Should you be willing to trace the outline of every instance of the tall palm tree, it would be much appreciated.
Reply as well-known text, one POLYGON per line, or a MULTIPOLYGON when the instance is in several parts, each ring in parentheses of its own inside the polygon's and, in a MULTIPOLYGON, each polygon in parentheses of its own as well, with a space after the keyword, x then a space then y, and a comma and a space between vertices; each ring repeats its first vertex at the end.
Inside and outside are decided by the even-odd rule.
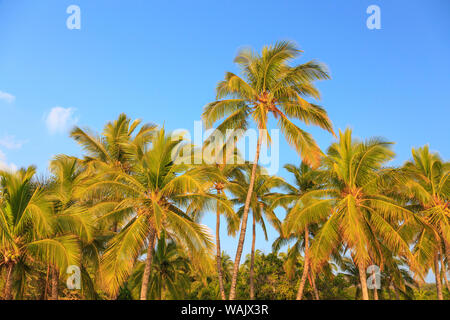
MULTIPOLYGON (((86 153, 84 157, 83 162, 98 171, 104 170, 115 169, 127 172, 130 170, 130 163, 125 149, 127 145, 131 144, 140 147, 148 144, 156 128, 156 125, 149 123, 142 125, 137 133, 135 133, 142 121, 138 119, 133 121, 123 113, 118 116, 117 120, 108 122, 100 135, 88 129, 83 129, 79 127, 75 127, 71 132, 71 137, 81 145, 86 153)), ((126 217, 118 215, 115 220, 111 220, 112 226, 112 231, 116 233, 120 225, 126 217)), ((112 203, 108 206, 104 201, 100 207, 104 211, 112 210, 112 203)), ((120 198, 120 194, 115 194, 116 197, 120 198)))
POLYGON ((126 211, 132 213, 126 226, 111 240, 102 260, 102 268, 107 291, 115 294, 130 275, 137 259, 143 248, 147 247, 144 273, 142 279, 140 299, 145 300, 147 296, 155 240, 160 237, 162 231, 172 238, 178 245, 191 251, 193 256, 202 252, 209 252, 212 246, 211 237, 205 226, 199 224, 194 221, 182 210, 182 206, 188 205, 191 193, 198 193, 202 186, 202 181, 198 171, 189 171, 187 165, 179 164, 180 148, 184 142, 182 138, 173 139, 165 133, 165 129, 160 129, 152 136, 150 147, 129 144, 126 152, 130 158, 130 168, 129 173, 119 170, 106 171, 98 176, 97 181, 88 188, 93 191, 106 188, 117 191, 124 197, 116 203, 114 210, 102 216, 101 220, 113 219, 119 213, 126 211))
MULTIPOLYGON (((260 224, 264 233, 266 242, 268 238, 264 218, 266 218, 274 228, 278 230, 281 228, 281 224, 271 207, 270 202, 271 198, 274 194, 273 189, 284 186, 285 182, 282 178, 275 176, 270 176, 264 168, 258 166, 254 180, 254 189, 250 203, 250 207, 252 214, 252 240, 249 275, 250 281, 250 299, 255 300, 254 279, 254 266, 256 234, 256 223, 260 224)), ((244 209, 244 205, 251 178, 251 168, 247 167, 243 172, 237 172, 235 179, 229 183, 228 189, 235 197, 232 201, 236 204, 241 205, 238 210, 238 215, 242 216, 244 209)))
MULTIPOLYGON (((284 225, 284 234, 288 237, 293 236, 297 238, 303 238, 304 258, 304 266, 296 298, 297 300, 301 300, 308 275, 311 273, 310 266, 309 246, 310 234, 309 226, 307 223, 304 229, 298 230, 292 227, 294 226, 297 218, 296 216, 303 213, 305 209, 323 206, 324 203, 319 199, 311 198, 312 193, 311 191, 323 189, 324 185, 322 176, 320 171, 314 170, 303 161, 298 167, 294 165, 288 164, 283 167, 295 177, 295 186, 286 183, 288 192, 278 195, 271 206, 280 205, 287 206, 290 208, 286 217, 284 225), (304 237, 299 237, 300 233, 304 237)), ((315 278, 314 274, 311 274, 311 279, 315 278)))
POLYGON ((202 116, 206 126, 210 127, 220 119, 225 118, 221 125, 222 128, 246 128, 248 119, 253 119, 259 131, 255 157, 241 224, 241 230, 236 255, 230 292, 230 300, 234 299, 236 295, 236 285, 245 236, 251 196, 253 191, 256 168, 258 164, 261 146, 264 140, 270 142, 270 137, 266 135, 269 114, 273 115, 286 139, 302 156, 304 160, 313 165, 317 165, 321 152, 312 136, 293 123, 290 118, 297 119, 307 124, 316 125, 333 133, 332 126, 325 110, 316 104, 308 102, 305 98, 310 97, 317 99, 321 98, 319 92, 313 85, 313 81, 329 78, 328 74, 320 63, 313 61, 295 66, 288 65, 302 52, 293 43, 284 41, 263 48, 260 55, 250 49, 244 49, 239 52, 235 60, 242 72, 242 78, 230 72, 226 73, 224 80, 217 85, 217 100, 205 106, 202 116))
MULTIPOLYGON (((50 171, 53 176, 47 190, 47 198, 52 205, 53 217, 55 219, 54 236, 69 234, 76 236, 81 243, 88 244, 92 242, 93 238, 93 220, 86 205, 80 197, 83 193, 90 177, 90 172, 84 167, 79 159, 63 155, 58 155, 50 162, 50 171)), ((56 265, 51 266, 52 278, 51 300, 58 300, 58 292, 59 276, 62 266, 56 265)))
MULTIPOLYGON (((435 275, 438 299, 443 300, 442 285, 441 277, 439 269, 439 256, 446 256, 446 260, 449 261, 450 257, 450 163, 444 163, 437 153, 431 153, 428 146, 416 149, 412 149, 412 160, 404 163, 403 170, 409 178, 406 183, 407 196, 412 208, 420 217, 425 223, 421 225, 417 224, 413 227, 416 231, 413 241, 415 254, 419 262, 425 271, 432 267, 435 275)), ((440 268, 446 268, 443 263, 440 268)))
POLYGON ((76 238, 72 235, 62 235, 54 236, 55 221, 52 216, 50 206, 41 187, 33 181, 36 172, 34 166, 26 169, 21 169, 16 172, 10 172, 0 171, 0 191, 1 195, 0 212, 0 263, 6 267, 5 296, 7 300, 12 299, 12 286, 16 264, 27 264, 42 263, 46 265, 58 266, 64 268, 72 264, 77 264, 79 256, 79 246, 76 238))
POLYGON ((200 195, 200 197, 193 202, 194 206, 195 218, 198 221, 202 217, 203 213, 211 209, 215 210, 216 216, 216 228, 215 232, 216 238, 216 266, 220 292, 222 300, 226 300, 225 285, 224 287, 223 272, 221 258, 220 227, 220 219, 223 214, 227 222, 227 230, 229 236, 234 236, 239 228, 239 218, 235 212, 232 203, 227 199, 226 192, 230 180, 238 174, 245 165, 244 161, 240 157, 238 151, 233 147, 227 149, 227 143, 220 144, 212 139, 212 134, 205 142, 203 146, 201 163, 198 169, 205 173, 205 182, 204 189, 205 193, 200 195), (232 157, 233 161, 227 164, 226 158, 232 157), (214 146, 213 152, 203 152, 214 146))
POLYGON ((291 223, 293 228, 304 229, 309 223, 326 220, 311 245, 312 266, 316 269, 322 264, 327 261, 331 254, 343 246, 350 251, 350 255, 358 268, 363 299, 369 300, 367 285, 366 269, 374 256, 382 257, 381 244, 396 255, 405 256, 411 261, 411 266, 416 267, 415 260, 409 249, 409 245, 399 232, 399 226, 401 222, 412 218, 411 212, 380 192, 386 181, 384 177, 392 173, 392 169, 383 169, 383 165, 392 158, 394 154, 390 148, 392 143, 379 139, 373 138, 365 142, 360 141, 352 138, 352 130, 348 129, 344 132, 339 132, 339 140, 329 147, 327 156, 324 160, 324 164, 327 170, 327 184, 325 189, 311 191, 303 196, 322 199, 313 201, 311 206, 307 206, 298 213, 291 223))

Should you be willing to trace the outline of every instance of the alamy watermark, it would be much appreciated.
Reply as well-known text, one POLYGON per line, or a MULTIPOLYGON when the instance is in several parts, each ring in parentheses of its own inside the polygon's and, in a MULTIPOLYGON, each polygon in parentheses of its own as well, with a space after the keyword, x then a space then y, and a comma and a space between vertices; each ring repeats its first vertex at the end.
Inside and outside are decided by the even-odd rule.
POLYGON ((77 5, 71 5, 67 7, 66 12, 66 13, 71 15, 66 19, 66 25, 69 30, 71 30, 75 29, 80 30, 81 28, 81 10, 79 6, 77 5))
POLYGON ((67 288, 70 290, 77 290, 81 289, 81 271, 79 267, 75 265, 71 265, 67 268, 66 273, 69 274, 69 275, 66 282, 67 288))
POLYGON ((370 274, 370 275, 367 279, 367 288, 370 289, 381 289, 381 275, 380 268, 376 265, 372 265, 367 268, 366 273, 370 274))
MULTIPOLYGON (((66 25, 69 30, 75 30, 73 29, 80 30, 81 28, 81 10, 79 6, 71 4, 73 5, 68 6, 65 13, 70 14, 66 21, 66 25)), ((372 30, 377 29, 377 30, 381 29, 381 8, 377 5, 371 5, 366 8, 366 13, 370 15, 366 21, 366 25, 368 29, 372 30)))
POLYGON ((372 30, 377 29, 381 29, 381 10, 379 6, 375 5, 371 5, 367 8, 366 13, 371 15, 366 19, 366 25, 368 29, 372 30))

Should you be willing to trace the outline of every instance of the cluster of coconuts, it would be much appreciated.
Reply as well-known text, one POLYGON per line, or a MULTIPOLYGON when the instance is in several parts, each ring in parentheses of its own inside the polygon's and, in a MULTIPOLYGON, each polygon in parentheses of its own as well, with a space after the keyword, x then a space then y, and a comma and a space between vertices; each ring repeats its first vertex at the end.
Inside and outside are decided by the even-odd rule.
POLYGON ((14 262, 12 263, 17 263, 18 259, 20 255, 15 253, 11 251, 7 251, 3 254, 5 262, 5 263, 14 262))

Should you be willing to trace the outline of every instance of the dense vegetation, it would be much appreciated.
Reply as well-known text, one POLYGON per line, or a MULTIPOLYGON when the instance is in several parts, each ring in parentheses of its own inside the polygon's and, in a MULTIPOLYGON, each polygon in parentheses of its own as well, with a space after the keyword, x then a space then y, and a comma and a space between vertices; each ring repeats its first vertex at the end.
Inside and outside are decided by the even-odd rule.
POLYGON ((82 159, 67 155, 57 155, 50 164, 51 177, 38 180, 34 166, 12 172, 0 171, 0 297, 4 299, 321 299, 450 299, 449 284, 447 277, 450 249, 450 163, 444 161, 427 146, 412 150, 411 160, 400 167, 389 167, 388 162, 393 159, 392 143, 379 138, 360 140, 353 137, 351 130, 340 131, 326 152, 322 152, 310 134, 299 127, 294 121, 317 126, 335 135, 331 122, 324 108, 310 101, 321 97, 313 82, 330 78, 325 67, 317 61, 291 65, 300 52, 291 42, 281 42, 265 48, 259 53, 246 49, 241 51, 235 60, 241 71, 241 76, 228 72, 217 87, 217 100, 205 106, 202 116, 206 127, 214 126, 219 131, 234 130, 238 134, 253 125, 260 130, 254 162, 229 160, 242 160, 235 145, 207 139, 203 146, 193 146, 182 137, 175 138, 162 127, 130 119, 124 114, 106 124, 101 135, 80 127, 71 130, 71 136, 85 151, 82 159), (298 164, 286 164, 284 168, 292 178, 292 184, 279 177, 270 175, 258 165, 261 146, 272 141, 264 133, 268 126, 269 116, 273 116, 286 140, 299 154, 298 164), (269 224, 280 234, 272 245, 273 253, 265 254, 255 248, 256 225, 265 233, 269 224), (230 236, 239 236, 235 261, 221 250, 219 235, 221 215, 230 236), (80 290, 69 290, 66 284, 69 265, 80 269, 80 290), (249 216, 252 235, 251 253, 240 263, 249 216), (380 290, 368 288, 368 277, 376 276, 367 268, 373 265, 380 267, 380 290), (215 214, 217 223, 214 237, 200 221, 205 214, 215 214), (430 270, 435 274, 435 285, 425 284, 424 278, 430 270), (215 150, 198 161, 193 161, 198 150, 211 150, 215 150), (277 215, 281 210, 287 213, 281 222, 277 215))

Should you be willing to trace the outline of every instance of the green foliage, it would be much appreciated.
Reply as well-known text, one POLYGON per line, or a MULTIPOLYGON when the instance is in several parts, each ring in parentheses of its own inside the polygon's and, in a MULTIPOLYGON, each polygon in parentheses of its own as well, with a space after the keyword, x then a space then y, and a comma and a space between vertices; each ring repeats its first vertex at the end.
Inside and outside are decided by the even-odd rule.
POLYGON ((212 137, 201 148, 217 147, 208 159, 191 166, 185 160, 192 157, 193 146, 182 137, 173 137, 161 127, 128 118, 125 114, 106 124, 100 135, 88 129, 74 128, 70 135, 84 150, 83 159, 59 154, 49 164, 50 178, 39 181, 34 166, 13 171, 0 170, 0 299, 220 299, 233 288, 237 278, 236 299, 250 299, 250 275, 253 271, 255 299, 295 299, 303 287, 302 275, 308 276, 303 295, 305 299, 408 299, 450 299, 447 273, 450 257, 450 164, 426 146, 412 150, 412 159, 399 168, 387 167, 394 156, 391 142, 376 137, 363 141, 354 138, 350 129, 339 131, 339 136, 324 155, 311 136, 292 121, 315 125, 335 134, 325 109, 311 101, 321 98, 314 81, 329 79, 326 67, 319 62, 311 61, 297 65, 292 64, 301 52, 293 42, 283 41, 263 48, 260 53, 247 49, 240 50, 235 60, 241 75, 227 72, 216 88, 216 101, 205 106, 202 116, 207 128, 222 120, 216 129, 222 132, 230 128, 240 137, 239 129, 247 130, 252 120, 259 129, 266 129, 271 114, 287 140, 301 156, 300 166, 285 164, 295 183, 290 184, 278 177, 269 175, 256 163, 243 162, 238 165, 218 162, 228 157, 242 160, 234 147, 230 149, 224 144, 215 146, 212 137), (279 234, 270 253, 253 250, 243 263, 233 271, 233 260, 220 247, 216 238, 218 268, 213 253, 213 235, 201 222, 202 215, 212 213, 226 218, 228 235, 235 236, 240 226, 246 226, 249 211, 267 239, 266 222, 270 223, 279 234), (381 290, 366 289, 366 268, 373 263, 380 267, 381 290), (65 286, 67 266, 80 268, 81 290, 70 290, 65 286), (430 270, 435 274, 436 284, 426 284, 422 279, 430 270), (274 209, 281 208, 287 213, 281 222, 274 209), (219 284, 218 270, 222 270, 223 286, 219 284))

